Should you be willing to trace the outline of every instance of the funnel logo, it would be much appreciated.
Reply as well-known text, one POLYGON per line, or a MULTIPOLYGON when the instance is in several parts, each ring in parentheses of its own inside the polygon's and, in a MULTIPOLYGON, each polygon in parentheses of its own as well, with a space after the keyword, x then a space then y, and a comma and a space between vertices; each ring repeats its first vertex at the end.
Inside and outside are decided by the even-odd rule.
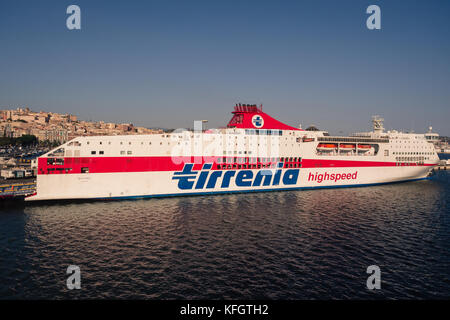
POLYGON ((254 115, 252 118, 252 123, 256 128, 260 128, 264 125, 264 121, 262 117, 259 115, 254 115))

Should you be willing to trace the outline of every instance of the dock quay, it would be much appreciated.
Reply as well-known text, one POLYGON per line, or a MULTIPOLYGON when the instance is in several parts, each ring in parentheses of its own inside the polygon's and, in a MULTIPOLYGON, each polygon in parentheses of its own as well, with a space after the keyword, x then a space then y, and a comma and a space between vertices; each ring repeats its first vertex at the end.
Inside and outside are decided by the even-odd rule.
POLYGON ((444 170, 450 170, 450 160, 440 160, 439 164, 433 169, 437 171, 444 170))
POLYGON ((0 183, 0 200, 5 199, 23 198, 36 192, 36 180, 26 180, 24 181, 18 182, 0 183))

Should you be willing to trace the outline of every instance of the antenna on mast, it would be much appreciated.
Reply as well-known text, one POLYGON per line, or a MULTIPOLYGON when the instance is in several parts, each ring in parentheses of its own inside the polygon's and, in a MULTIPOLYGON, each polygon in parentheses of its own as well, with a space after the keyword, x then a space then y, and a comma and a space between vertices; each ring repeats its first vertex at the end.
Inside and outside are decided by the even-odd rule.
POLYGON ((383 121, 385 120, 378 115, 374 115, 376 116, 372 116, 372 120, 373 128, 374 133, 382 133, 384 130, 383 121))

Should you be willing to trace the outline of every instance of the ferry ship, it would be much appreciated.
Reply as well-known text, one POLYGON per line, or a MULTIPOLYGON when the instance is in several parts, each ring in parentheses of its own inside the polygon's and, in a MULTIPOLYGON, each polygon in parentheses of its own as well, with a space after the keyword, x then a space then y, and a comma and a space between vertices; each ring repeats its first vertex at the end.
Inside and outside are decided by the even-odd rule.
POLYGON ((236 104, 232 117, 226 128, 204 130, 202 125, 195 125, 193 130, 177 130, 171 133, 143 135, 101 136, 78 137, 37 158, 37 182, 36 193, 25 199, 29 201, 67 199, 117 199, 214 194, 240 192, 273 191, 318 188, 363 186, 426 179, 440 160, 432 143, 428 142, 424 134, 406 133, 395 131, 384 131, 382 118, 373 117, 373 131, 358 133, 348 136, 333 136, 312 126, 305 130, 282 123, 263 111, 262 106, 242 104, 236 104))

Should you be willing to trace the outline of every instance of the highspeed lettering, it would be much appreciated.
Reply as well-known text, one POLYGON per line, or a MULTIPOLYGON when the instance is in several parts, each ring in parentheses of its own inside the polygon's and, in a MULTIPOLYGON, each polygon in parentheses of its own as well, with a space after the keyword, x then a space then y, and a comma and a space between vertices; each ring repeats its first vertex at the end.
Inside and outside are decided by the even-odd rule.
POLYGON ((332 181, 336 182, 342 180, 356 180, 358 172, 357 171, 353 173, 333 173, 331 174, 327 172, 318 174, 320 173, 316 172, 315 174, 313 173, 309 173, 308 177, 308 181, 314 181, 318 183, 322 183, 324 181, 332 181))

